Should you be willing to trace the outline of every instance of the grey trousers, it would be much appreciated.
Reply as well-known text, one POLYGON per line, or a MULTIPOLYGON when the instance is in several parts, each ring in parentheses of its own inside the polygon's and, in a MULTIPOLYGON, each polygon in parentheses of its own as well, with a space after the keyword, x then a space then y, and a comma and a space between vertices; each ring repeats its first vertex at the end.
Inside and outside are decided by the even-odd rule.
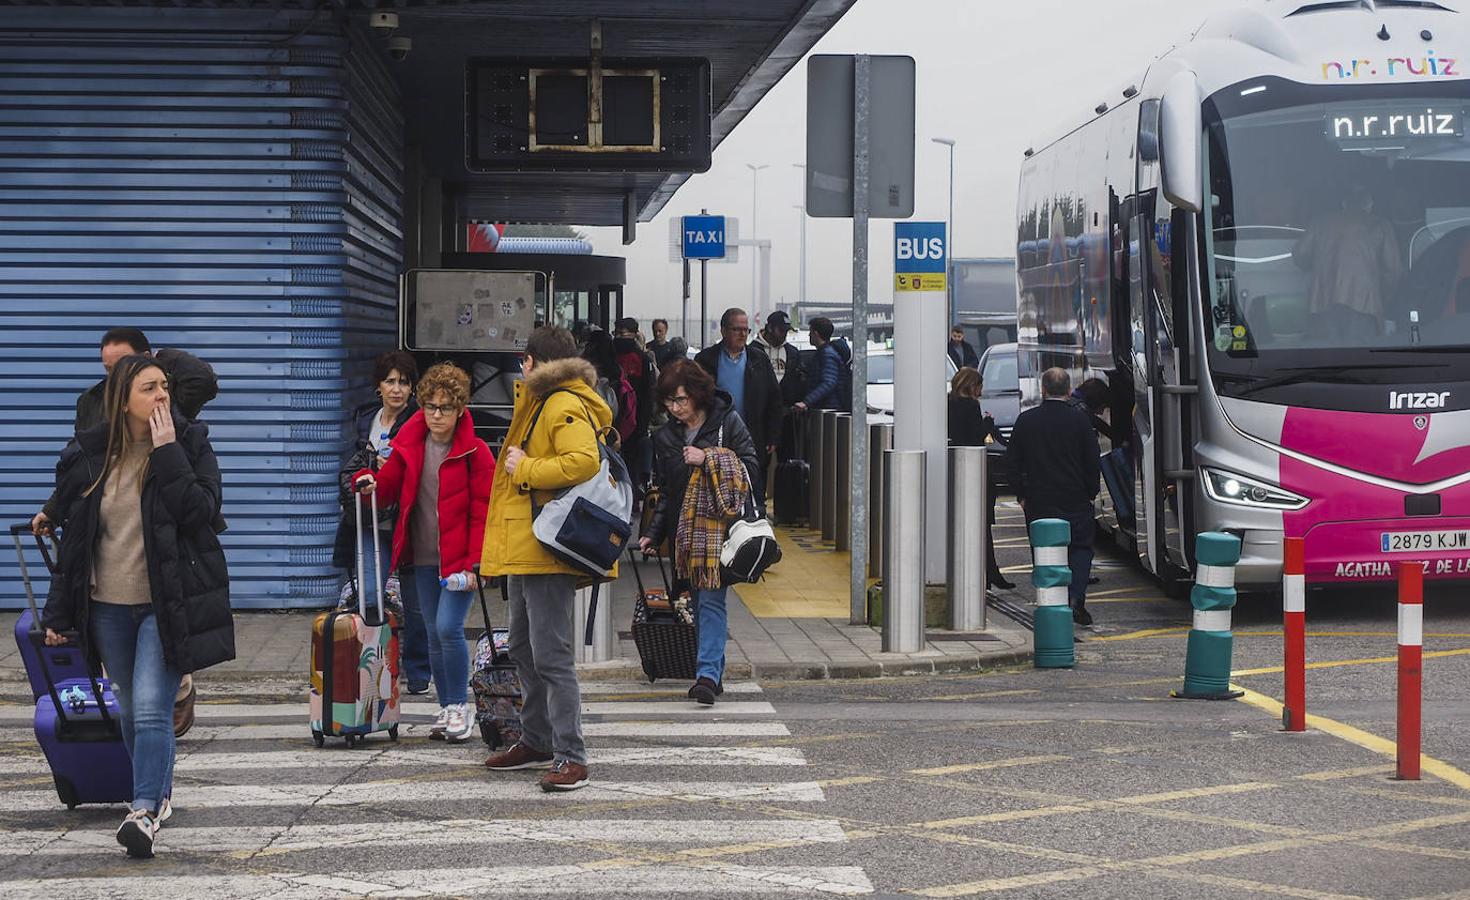
POLYGON ((582 732, 580 691, 575 666, 574 604, 575 576, 564 574, 508 576, 509 620, 509 652, 518 669, 524 692, 522 716, 522 740, 531 750, 553 753, 555 759, 586 765, 586 751, 582 732))

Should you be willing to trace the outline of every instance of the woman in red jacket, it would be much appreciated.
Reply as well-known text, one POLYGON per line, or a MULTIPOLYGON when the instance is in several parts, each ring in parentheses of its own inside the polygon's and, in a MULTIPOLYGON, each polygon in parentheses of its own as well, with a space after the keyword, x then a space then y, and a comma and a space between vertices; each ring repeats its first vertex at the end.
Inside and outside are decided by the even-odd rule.
POLYGON ((399 512, 393 535, 392 568, 402 567, 402 592, 416 594, 417 603, 405 602, 405 608, 421 610, 428 637, 431 672, 442 711, 429 736, 456 744, 469 738, 475 721, 467 706, 470 657, 463 626, 477 582, 476 570, 484 539, 485 522, 494 473, 494 461, 488 446, 475 435, 471 417, 466 414, 470 383, 465 371, 444 362, 433 367, 418 381, 417 394, 420 410, 405 423, 390 444, 391 454, 376 475, 365 468, 353 477, 360 490, 380 493, 380 503, 398 502, 399 512))

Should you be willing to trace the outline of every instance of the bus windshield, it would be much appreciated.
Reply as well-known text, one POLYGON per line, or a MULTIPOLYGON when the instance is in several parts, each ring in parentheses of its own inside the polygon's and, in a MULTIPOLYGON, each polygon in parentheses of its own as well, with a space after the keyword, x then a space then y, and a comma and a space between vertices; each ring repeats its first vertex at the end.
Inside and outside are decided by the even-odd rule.
POLYGON ((1470 345, 1470 139, 1464 124, 1470 109, 1470 82, 1425 86, 1310 87, 1263 78, 1227 89, 1206 103, 1207 172, 1205 250, 1210 368, 1243 384, 1289 369, 1362 366, 1382 370, 1386 358, 1402 361, 1470 345))

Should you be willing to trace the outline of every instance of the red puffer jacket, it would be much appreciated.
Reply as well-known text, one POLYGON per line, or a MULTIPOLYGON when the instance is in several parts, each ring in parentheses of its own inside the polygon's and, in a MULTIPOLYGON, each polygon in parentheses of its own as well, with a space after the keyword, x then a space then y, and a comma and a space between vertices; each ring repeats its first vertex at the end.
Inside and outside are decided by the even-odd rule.
MULTIPOLYGON (((488 446, 476 436, 470 416, 466 414, 460 418, 447 457, 440 467, 438 500, 440 567, 442 578, 463 571, 475 571, 479 564, 489 500, 494 477, 495 463, 488 446)), ((391 442, 392 452, 376 474, 379 505, 398 502, 399 512, 393 535, 392 567, 413 563, 405 557, 411 553, 410 520, 424 466, 425 443, 429 435, 423 412, 419 410, 406 422, 391 442)), ((364 468, 353 477, 354 482, 364 474, 375 474, 364 468)))

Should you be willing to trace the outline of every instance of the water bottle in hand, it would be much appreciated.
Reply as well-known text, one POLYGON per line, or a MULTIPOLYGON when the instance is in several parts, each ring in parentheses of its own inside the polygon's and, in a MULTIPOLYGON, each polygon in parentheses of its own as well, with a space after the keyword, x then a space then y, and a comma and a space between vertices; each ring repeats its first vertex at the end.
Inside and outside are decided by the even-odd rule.
POLYGON ((471 573, 467 571, 460 571, 440 580, 441 586, 452 591, 466 591, 470 589, 471 585, 471 573))

